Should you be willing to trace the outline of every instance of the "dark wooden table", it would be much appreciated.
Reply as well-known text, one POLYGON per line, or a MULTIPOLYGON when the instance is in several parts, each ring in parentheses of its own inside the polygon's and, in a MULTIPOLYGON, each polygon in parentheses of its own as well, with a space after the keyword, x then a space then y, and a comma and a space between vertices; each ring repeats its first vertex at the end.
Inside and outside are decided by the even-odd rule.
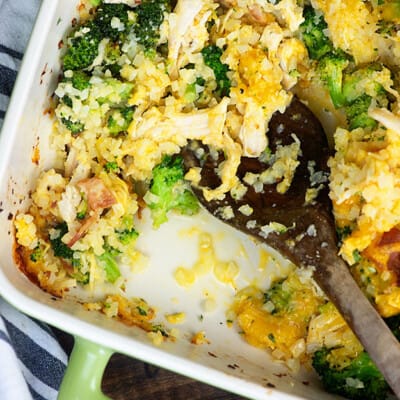
MULTIPOLYGON (((242 397, 235 395, 194 380, 131 358, 118 353, 113 355, 105 371, 103 379, 102 388, 105 394, 109 396, 114 400, 215 400, 242 400, 242 397)), ((73 337, 61 331, 54 329, 55 335, 66 352, 70 354, 73 344, 73 337)))

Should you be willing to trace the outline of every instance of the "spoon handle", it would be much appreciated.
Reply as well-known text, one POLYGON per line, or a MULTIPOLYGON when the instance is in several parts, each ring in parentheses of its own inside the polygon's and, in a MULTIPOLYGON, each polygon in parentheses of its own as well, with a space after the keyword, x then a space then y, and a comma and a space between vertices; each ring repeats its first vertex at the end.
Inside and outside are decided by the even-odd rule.
POLYGON ((382 373, 388 383, 398 398, 400 399, 400 344, 376 310, 361 291, 359 287, 349 271, 348 267, 338 255, 331 251, 327 250, 322 256, 323 263, 317 267, 314 273, 314 278, 325 293, 340 311, 343 317, 352 329, 370 356, 382 373))

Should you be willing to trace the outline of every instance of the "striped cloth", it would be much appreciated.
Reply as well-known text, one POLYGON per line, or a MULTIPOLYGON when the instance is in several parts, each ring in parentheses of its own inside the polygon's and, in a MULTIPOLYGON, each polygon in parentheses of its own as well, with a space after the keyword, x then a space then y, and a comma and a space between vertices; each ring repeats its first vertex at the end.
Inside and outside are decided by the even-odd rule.
POLYGON ((6 302, 0 298, 0 384, 0 400, 56 400, 58 391, 67 363, 67 357, 48 326, 32 319, 16 310, 6 302))
POLYGON ((9 98, 21 61, 23 53, 25 49, 40 2, 40 0, 0 0, 0 126, 2 125, 9 98))
MULTIPOLYGON (((49 327, 21 313, 12 307, 0 297, 0 400, 56 400, 58 389, 67 364, 67 357, 52 333, 49 327)), ((9 99, 28 39, 40 4, 40 0, 0 0, 0 129, 4 118, 9 99)))

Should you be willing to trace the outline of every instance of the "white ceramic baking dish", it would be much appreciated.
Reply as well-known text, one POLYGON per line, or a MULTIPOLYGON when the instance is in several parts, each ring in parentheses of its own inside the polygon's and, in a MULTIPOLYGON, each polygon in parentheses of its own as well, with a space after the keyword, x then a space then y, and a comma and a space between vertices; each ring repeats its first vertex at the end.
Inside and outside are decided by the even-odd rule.
POLYGON ((38 288, 19 271, 13 260, 13 219, 17 211, 26 208, 28 194, 39 172, 53 164, 54 160, 48 140, 52 125, 48 110, 59 72, 59 43, 70 28, 72 19, 76 17, 78 0, 43 0, 41 8, 17 81, 3 127, 0 144, 0 227, 1 231, 0 252, 0 295, 24 312, 76 336, 76 344, 61 391, 60 399, 89 399, 104 398, 99 389, 103 370, 112 351, 117 351, 253 399, 331 399, 336 398, 324 392, 314 374, 309 371, 292 372, 280 363, 272 361, 265 352, 251 347, 241 338, 236 329, 227 327, 225 314, 234 293, 232 285, 218 283, 212 274, 205 274, 192 289, 178 287, 172 273, 178 265, 193 263, 197 250, 195 234, 182 236, 182 230, 190 231, 194 226, 213 235, 218 256, 222 258, 235 256, 242 268, 236 284, 239 289, 255 279, 267 286, 273 274, 279 273, 283 263, 275 264, 272 257, 266 267, 260 267, 259 248, 252 241, 211 218, 204 212, 195 220, 176 217, 155 232, 151 232, 143 221, 143 229, 148 231, 139 242, 140 247, 150 258, 149 266, 133 275, 129 285, 130 294, 144 298, 157 309, 157 314, 161 317, 166 313, 182 311, 186 314, 185 322, 178 326, 179 338, 175 343, 167 342, 159 346, 154 345, 145 333, 138 328, 125 326, 98 313, 84 310, 82 306, 73 301, 56 299, 38 288), (211 343, 200 345, 190 344, 190 335, 203 330, 211 343), (215 306, 204 308, 204 304, 215 306))

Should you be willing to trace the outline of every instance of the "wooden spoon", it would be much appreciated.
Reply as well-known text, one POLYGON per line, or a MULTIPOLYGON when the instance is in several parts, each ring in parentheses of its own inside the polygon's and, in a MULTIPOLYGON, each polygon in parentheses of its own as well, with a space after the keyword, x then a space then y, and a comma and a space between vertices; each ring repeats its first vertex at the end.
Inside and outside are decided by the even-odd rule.
POLYGON ((216 171, 218 166, 224 159, 222 153, 217 157, 204 146, 196 142, 190 143, 182 152, 186 168, 202 167, 201 180, 193 189, 202 204, 210 213, 239 230, 251 235, 279 251, 283 255, 292 261, 295 265, 313 268, 313 278, 338 309, 384 376, 396 395, 400 398, 400 344, 375 309, 364 295, 350 273, 347 265, 338 254, 336 233, 327 186, 327 162, 330 152, 325 134, 320 123, 309 109, 295 98, 284 113, 275 112, 270 122, 268 134, 270 151, 273 155, 279 145, 289 145, 296 140, 300 141, 301 154, 298 159, 299 163, 289 189, 283 194, 278 192, 276 184, 264 184, 261 191, 254 185, 247 184, 242 180, 248 171, 258 175, 269 167, 258 159, 242 157, 237 176, 248 190, 240 200, 235 200, 228 192, 223 200, 205 201, 202 188, 215 188, 221 183, 216 171), (320 185, 324 186, 313 201, 306 203, 305 198, 307 191, 311 186, 315 189, 320 185), (241 206, 250 207, 254 210, 249 216, 239 210, 241 206), (234 216, 226 220, 227 210, 232 211, 234 216), (272 230, 278 226, 288 228, 272 230))

